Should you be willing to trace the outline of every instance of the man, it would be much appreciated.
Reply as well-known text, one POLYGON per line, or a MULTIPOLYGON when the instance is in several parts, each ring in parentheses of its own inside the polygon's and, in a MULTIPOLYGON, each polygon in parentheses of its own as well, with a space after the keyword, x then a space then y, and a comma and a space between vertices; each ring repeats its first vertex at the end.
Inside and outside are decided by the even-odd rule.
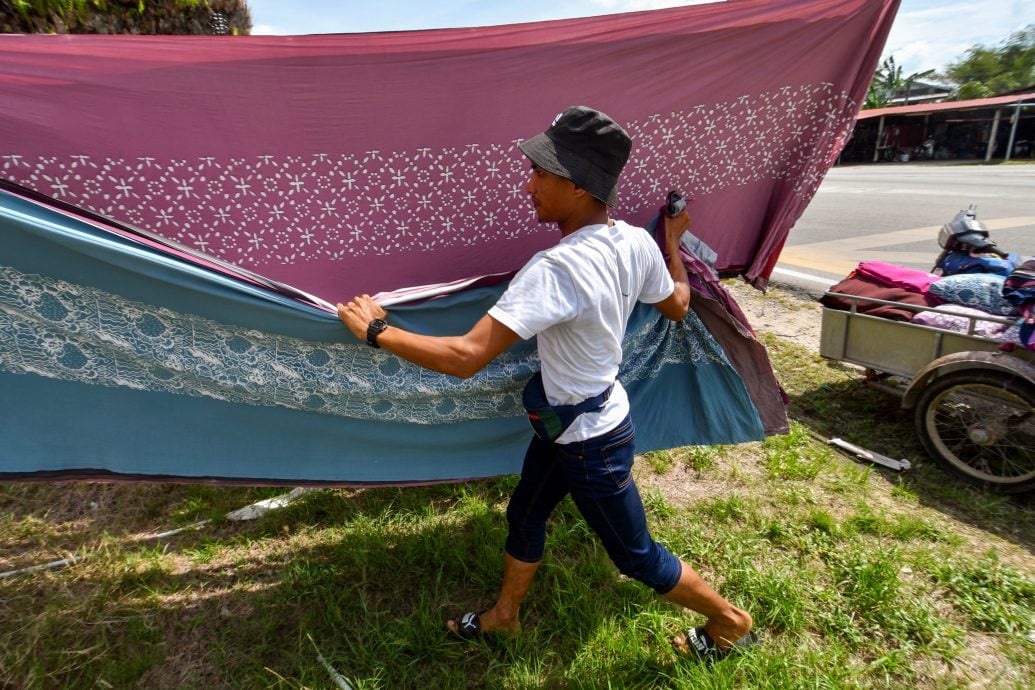
POLYGON ((717 658, 733 646, 754 643, 751 616, 720 597, 687 565, 650 537, 640 496, 631 476, 634 434, 626 392, 616 378, 622 355, 621 345, 628 319, 637 300, 653 304, 667 319, 682 320, 689 309, 690 287, 678 250, 679 238, 691 221, 686 213, 665 221, 665 258, 647 231, 609 219, 608 210, 616 202, 618 178, 629 156, 632 142, 626 132, 603 113, 580 105, 564 111, 546 131, 518 145, 532 163, 527 190, 541 222, 557 223, 562 235, 557 245, 535 255, 515 277, 502 297, 463 337, 427 337, 386 325, 386 312, 365 295, 338 306, 339 317, 356 337, 431 370, 467 378, 473 375, 519 339, 537 336, 542 371, 526 387, 524 399, 537 434, 530 442, 519 481, 507 509, 509 530, 504 553, 503 583, 496 605, 482 613, 469 613, 447 622, 450 631, 463 637, 520 631, 519 609, 542 559, 547 519, 560 500, 569 493, 621 572, 650 586, 671 601, 706 615, 707 623, 672 640, 677 649, 717 658))

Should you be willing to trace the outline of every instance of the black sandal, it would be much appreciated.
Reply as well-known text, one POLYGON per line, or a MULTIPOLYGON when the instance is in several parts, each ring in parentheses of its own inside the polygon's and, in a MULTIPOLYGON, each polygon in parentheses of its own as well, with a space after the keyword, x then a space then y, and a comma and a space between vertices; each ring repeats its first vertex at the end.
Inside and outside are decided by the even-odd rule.
MULTIPOLYGON (((699 659, 709 662, 718 661, 735 652, 740 652, 760 646, 760 641, 758 636, 754 631, 750 631, 736 641, 732 646, 724 650, 720 649, 717 643, 706 631, 703 627, 690 628, 684 633, 686 646, 690 653, 696 655, 699 659)), ((673 644, 676 648, 677 653, 686 653, 677 646, 674 639, 673 644)))
POLYGON ((457 618, 448 620, 457 627, 454 630, 447 625, 447 629, 453 634, 463 639, 468 640, 476 639, 482 637, 483 633, 481 627, 480 614, 473 612, 468 612, 457 618))

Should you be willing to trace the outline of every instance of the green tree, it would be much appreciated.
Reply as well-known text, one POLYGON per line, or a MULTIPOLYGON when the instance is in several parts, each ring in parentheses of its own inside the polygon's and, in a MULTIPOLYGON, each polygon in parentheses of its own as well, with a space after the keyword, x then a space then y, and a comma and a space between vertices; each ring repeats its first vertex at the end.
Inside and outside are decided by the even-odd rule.
POLYGON ((871 109, 886 107, 892 97, 902 86, 902 67, 896 64, 894 56, 888 56, 875 71, 869 87, 864 108, 871 109))
POLYGON ((909 98, 909 92, 914 83, 935 74, 934 69, 913 73, 903 78, 901 66, 896 64, 894 56, 888 56, 881 64, 875 72, 868 91, 864 109, 869 109, 886 107, 892 99, 898 96, 904 96, 904 103, 908 104, 909 98))
POLYGON ((251 19, 246 0, 0 0, 0 33, 49 33, 160 34, 248 34, 251 28, 251 19))
POLYGON ((970 48, 961 59, 948 65, 942 76, 956 87, 957 97, 962 100, 985 97, 1029 86, 1035 85, 1035 25, 1029 25, 1024 30, 1014 33, 999 47, 976 45, 970 48))

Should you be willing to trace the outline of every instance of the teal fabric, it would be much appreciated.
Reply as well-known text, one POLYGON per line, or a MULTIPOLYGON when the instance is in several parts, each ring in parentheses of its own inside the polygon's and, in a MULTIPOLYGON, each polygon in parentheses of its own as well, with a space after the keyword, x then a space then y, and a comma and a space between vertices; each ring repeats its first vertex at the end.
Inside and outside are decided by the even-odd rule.
POLYGON ((977 309, 993 314, 1005 316, 1016 316, 1019 312, 1016 306, 1005 300, 1002 293, 1006 276, 989 273, 967 273, 943 277, 930 285, 928 289, 931 294, 946 302, 977 309))
MULTIPOLYGON (((520 402, 521 387, 538 365, 533 342, 518 344, 473 378, 465 381, 427 371, 354 340, 334 315, 154 250, 34 202, 0 191, 0 384, 3 388, 0 477, 104 476, 282 483, 376 484, 447 481, 517 472, 530 432, 520 402)), ((695 315, 672 324, 643 304, 630 320, 620 378, 630 392, 639 452, 687 444, 735 443, 763 437, 762 426, 744 384, 695 315)), ((496 301, 504 286, 494 286, 391 309, 393 324, 425 334, 464 333, 496 301)))

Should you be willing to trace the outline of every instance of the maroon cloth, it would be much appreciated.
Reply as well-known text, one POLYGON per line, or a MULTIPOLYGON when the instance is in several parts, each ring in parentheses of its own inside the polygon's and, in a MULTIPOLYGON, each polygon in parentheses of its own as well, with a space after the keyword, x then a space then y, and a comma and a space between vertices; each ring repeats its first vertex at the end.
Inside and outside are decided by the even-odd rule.
MULTIPOLYGON (((759 342, 745 314, 712 267, 681 245, 679 250, 692 290, 690 306, 722 349, 727 358, 745 383, 767 435, 785 434, 789 429, 787 411, 788 397, 778 382, 764 346, 759 342)), ((664 250, 663 210, 659 210, 654 230, 659 247, 664 250)))
MULTIPOLYGON (((853 273, 832 288, 828 292, 845 294, 925 307, 933 307, 941 304, 941 300, 900 287, 886 286, 879 281, 853 273)), ((858 300, 856 309, 858 313, 901 321, 910 321, 917 312, 902 307, 881 304, 864 300, 858 300)), ((828 294, 819 300, 826 307, 843 310, 851 310, 851 300, 844 297, 834 297, 828 294)))
POLYGON ((789 430, 789 421, 787 415, 788 398, 777 380, 765 348, 756 338, 748 326, 736 316, 741 310, 736 306, 736 314, 728 308, 725 300, 717 299, 711 295, 694 291, 690 305, 719 344, 730 362, 744 381, 767 435, 786 434, 789 430))
POLYGON ((848 137, 899 4, 897 0, 745 0, 734 2, 552 22, 470 29, 293 37, 0 35, 0 177, 126 221, 327 299, 516 270, 535 252, 556 241, 556 228, 538 225, 524 192, 529 167, 514 144, 544 130, 556 113, 576 103, 598 107, 626 126, 635 142, 614 216, 644 225, 672 187, 690 193, 695 233, 719 253, 719 270, 741 270, 756 284, 764 285, 786 237, 848 137))

